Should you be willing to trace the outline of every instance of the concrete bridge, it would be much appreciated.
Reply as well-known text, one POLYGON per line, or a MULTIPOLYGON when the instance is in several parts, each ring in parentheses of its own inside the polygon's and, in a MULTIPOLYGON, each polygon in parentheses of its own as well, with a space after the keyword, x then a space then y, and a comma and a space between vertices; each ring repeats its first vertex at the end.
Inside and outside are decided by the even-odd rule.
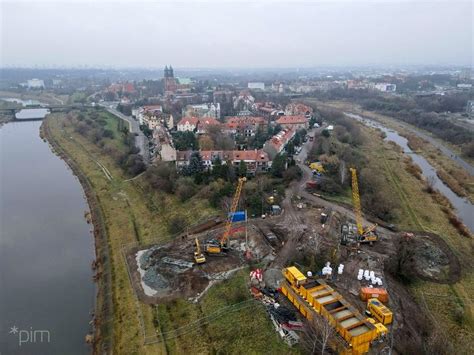
POLYGON ((72 110, 81 110, 89 108, 96 108, 97 106, 78 104, 72 104, 68 105, 30 105, 25 107, 15 108, 0 108, 0 114, 10 115, 13 117, 13 121, 24 121, 41 120, 45 117, 31 118, 17 118, 17 113, 23 110, 34 109, 45 109, 49 110, 49 113, 60 112, 66 112, 72 110))

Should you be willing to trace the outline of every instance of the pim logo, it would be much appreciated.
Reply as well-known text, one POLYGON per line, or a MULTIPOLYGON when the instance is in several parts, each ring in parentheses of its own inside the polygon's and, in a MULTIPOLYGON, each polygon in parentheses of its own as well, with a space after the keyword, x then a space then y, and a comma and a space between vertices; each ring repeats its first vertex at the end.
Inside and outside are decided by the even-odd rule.
POLYGON ((11 334, 18 337, 18 341, 19 347, 26 343, 50 343, 50 332, 47 330, 33 330, 31 326, 29 330, 20 329, 15 325, 10 328, 9 334, 11 334))

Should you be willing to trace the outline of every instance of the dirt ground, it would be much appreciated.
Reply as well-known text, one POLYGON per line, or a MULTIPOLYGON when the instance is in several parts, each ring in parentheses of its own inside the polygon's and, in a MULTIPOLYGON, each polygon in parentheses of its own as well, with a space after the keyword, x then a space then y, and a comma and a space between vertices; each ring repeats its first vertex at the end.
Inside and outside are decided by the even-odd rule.
POLYGON ((194 300, 201 296, 208 286, 214 282, 227 278, 235 271, 248 265, 249 261, 269 263, 274 259, 276 249, 265 238, 259 229, 250 222, 247 227, 247 234, 248 246, 251 252, 251 257, 250 261, 244 255, 246 250, 245 225, 234 227, 236 231, 232 235, 230 242, 231 250, 224 256, 216 256, 206 255, 206 263, 200 265, 194 264, 195 237, 200 241, 202 247, 207 239, 215 239, 223 233, 223 228, 215 229, 195 235, 183 236, 168 244, 151 246, 145 249, 138 247, 130 248, 126 253, 126 258, 133 286, 138 297, 144 303, 153 304, 179 297, 194 300))
MULTIPOLYGON (((403 232, 395 233, 383 228, 378 228, 379 240, 372 245, 365 244, 357 248, 353 245, 340 245, 341 223, 353 222, 353 215, 324 203, 308 194, 301 197, 295 193, 288 194, 282 204, 283 212, 281 216, 250 220, 247 226, 247 238, 252 260, 262 266, 267 287, 278 288, 282 278, 280 269, 289 265, 296 265, 304 271, 311 270, 315 277, 320 277, 321 267, 329 261, 334 271, 333 277, 326 281, 364 315, 366 305, 359 297, 360 288, 369 286, 370 281, 356 279, 360 269, 373 271, 382 281, 389 294, 388 306, 394 314, 394 322, 389 328, 395 344, 409 344, 414 349, 422 349, 424 338, 430 331, 429 323, 423 309, 417 304, 405 285, 397 278, 393 269, 399 264, 410 271, 410 278, 442 283, 455 283, 460 277, 460 263, 442 238, 434 234, 413 232, 413 236, 408 237, 403 232), (344 272, 338 276, 336 271, 339 264, 344 264, 344 272), (321 214, 328 215, 327 221, 322 220, 321 214)), ((194 265, 193 255, 195 237, 203 244, 208 239, 217 238, 223 231, 223 226, 194 235, 183 236, 166 245, 152 246, 146 249, 132 248, 126 254, 133 285, 141 302, 153 304, 177 297, 183 297, 196 302, 204 292, 216 282, 229 277, 232 272, 249 265, 249 261, 245 256, 246 246, 245 227, 234 226, 236 231, 231 238, 231 250, 226 257, 206 256, 207 262, 201 265, 194 265), (152 289, 145 290, 151 285, 152 289)), ((394 349, 406 354, 407 349, 394 349)))

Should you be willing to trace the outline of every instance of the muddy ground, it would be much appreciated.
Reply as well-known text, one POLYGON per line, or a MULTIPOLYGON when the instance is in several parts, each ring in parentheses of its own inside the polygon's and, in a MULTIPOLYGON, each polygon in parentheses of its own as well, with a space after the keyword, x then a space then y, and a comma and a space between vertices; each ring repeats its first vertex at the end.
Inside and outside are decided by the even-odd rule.
MULTIPOLYGON (((390 298, 387 305, 394 314, 394 322, 391 328, 395 344, 408 344, 412 349, 398 349, 398 353, 420 349, 432 329, 423 309, 417 304, 405 285, 398 276, 398 272, 408 270, 407 274, 409 278, 441 283, 455 283, 461 274, 460 263, 441 237, 434 234, 413 232, 409 237, 404 233, 395 233, 382 228, 378 229, 379 240, 372 245, 364 244, 357 248, 355 244, 344 246, 340 244, 340 229, 342 223, 351 222, 350 216, 307 199, 295 198, 284 201, 284 213, 280 216, 249 221, 247 228, 248 248, 254 261, 261 263, 265 270, 264 279, 269 287, 278 288, 281 280, 281 268, 290 265, 296 265, 304 271, 310 271, 317 276, 325 262, 330 262, 335 274, 339 263, 344 265, 344 273, 326 281, 363 314, 367 305, 359 297, 360 288, 369 286, 370 281, 356 279, 359 269, 371 270, 381 278, 390 298), (321 213, 328 215, 328 219, 322 223, 321 213)), ((232 272, 248 265, 250 261, 244 257, 246 249, 245 230, 237 227, 231 239, 231 250, 226 257, 207 256, 207 263, 193 266, 194 238, 198 238, 203 246, 206 239, 218 237, 223 231, 222 227, 194 235, 181 237, 171 243, 146 249, 132 248, 126 254, 133 285, 140 300, 153 304, 177 297, 183 297, 195 302, 214 283, 230 276, 232 272), (148 294, 144 288, 143 277, 138 270, 138 264, 154 277, 145 276, 154 287, 155 295, 148 294), (142 258, 137 265, 137 253, 141 254, 142 258)))
POLYGON ((230 240, 231 249, 223 256, 214 256, 206 255, 206 263, 197 266, 194 261, 195 237, 199 239, 202 249, 206 240, 218 238, 223 232, 223 228, 217 228, 200 234, 180 237, 172 242, 162 245, 155 245, 147 248, 139 247, 133 247, 126 251, 126 259, 135 292, 141 301, 149 304, 153 304, 173 299, 177 297, 195 300, 200 297, 202 293, 212 283, 229 277, 231 273, 247 265, 251 262, 259 262, 270 263, 274 258, 279 245, 271 245, 266 239, 258 227, 250 223, 247 227, 247 234, 248 248, 246 246, 245 225, 236 226, 230 240), (247 249, 250 249, 250 258, 244 254, 247 249))

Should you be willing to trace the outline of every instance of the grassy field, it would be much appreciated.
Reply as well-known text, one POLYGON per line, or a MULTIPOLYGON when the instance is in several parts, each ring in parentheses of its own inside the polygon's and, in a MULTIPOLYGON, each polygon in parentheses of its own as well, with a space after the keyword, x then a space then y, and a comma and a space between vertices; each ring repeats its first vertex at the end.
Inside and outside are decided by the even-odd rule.
MULTIPOLYGON (((113 159, 98 147, 79 134, 75 132, 63 115, 50 115, 45 122, 58 145, 73 159, 90 181, 103 212, 111 261, 113 282, 112 295, 114 310, 113 318, 109 320, 113 335, 112 342, 113 353, 121 354, 194 353, 211 353, 215 352, 236 353, 289 353, 289 350, 272 329, 272 324, 262 308, 254 306, 226 312, 218 311, 235 303, 246 301, 249 297, 245 284, 247 272, 241 272, 231 279, 213 287, 199 304, 192 304, 184 300, 153 306, 138 303, 131 287, 124 258, 122 254, 122 247, 129 243, 147 244, 151 242, 165 242, 171 238, 168 232, 168 221, 175 215, 183 216, 190 225, 201 219, 217 213, 204 199, 192 198, 184 203, 180 202, 173 196, 158 192, 150 194, 146 193, 146 182, 140 178, 130 181, 113 159), (188 332, 182 332, 177 329, 194 322, 203 324, 198 327, 190 328, 188 332), (145 345, 143 331, 159 341, 145 345), (209 314, 215 314, 206 321, 209 314), (113 176, 110 180, 107 175, 113 176)), ((118 120, 113 116, 101 112, 107 123, 107 128, 115 133, 111 143, 120 147, 120 136, 118 120)))
POLYGON ((392 144, 384 142, 379 132, 361 125, 364 136, 364 143, 361 149, 371 168, 375 174, 381 174, 386 182, 385 187, 394 200, 400 206, 396 212, 396 224, 403 230, 417 230, 434 232, 443 238, 458 257, 463 267, 463 275, 460 281, 454 285, 436 284, 428 282, 418 282, 412 286, 412 293, 417 300, 427 311, 436 324, 440 326, 447 341, 452 342, 458 354, 464 354, 474 347, 474 330, 472 300, 474 292, 474 279, 472 255, 473 245, 471 238, 461 236, 457 230, 449 223, 448 218, 441 205, 429 193, 425 192, 425 183, 417 178, 409 171, 406 159, 392 144))

